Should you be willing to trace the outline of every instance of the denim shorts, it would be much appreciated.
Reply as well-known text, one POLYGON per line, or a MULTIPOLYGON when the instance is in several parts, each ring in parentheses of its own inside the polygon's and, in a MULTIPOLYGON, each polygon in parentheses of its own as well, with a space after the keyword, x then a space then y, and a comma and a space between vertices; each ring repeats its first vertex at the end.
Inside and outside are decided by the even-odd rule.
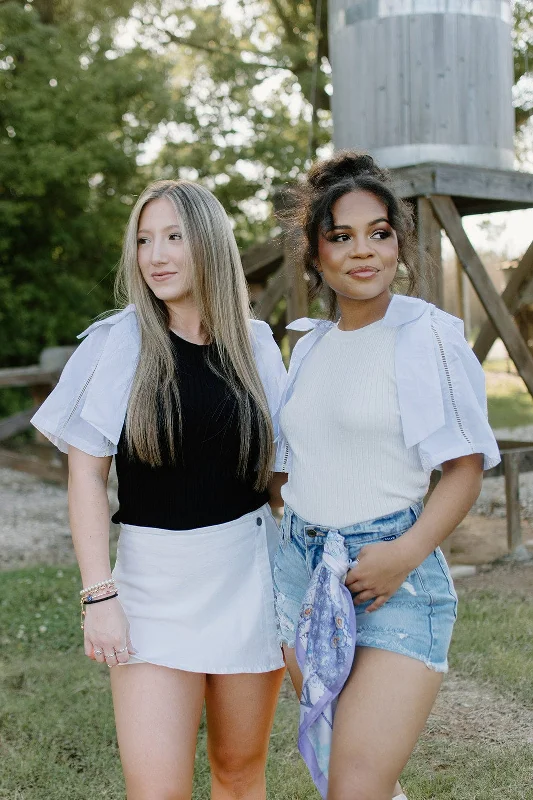
MULTIPOLYGON (((357 635, 356 644, 396 652, 421 661, 429 668, 438 672, 447 672, 447 655, 457 611, 457 597, 446 561, 438 547, 406 579, 400 588, 381 608, 368 614, 363 613, 372 601, 356 606, 357 635)), ((274 586, 278 621, 282 643, 294 648, 300 610, 310 576, 322 558, 323 544, 329 528, 307 522, 286 505, 281 527, 281 539, 274 564, 274 586)), ((363 547, 372 543, 391 541, 399 537, 414 524, 423 509, 421 503, 383 517, 342 528, 338 532, 344 537, 351 561, 355 560, 363 547)))

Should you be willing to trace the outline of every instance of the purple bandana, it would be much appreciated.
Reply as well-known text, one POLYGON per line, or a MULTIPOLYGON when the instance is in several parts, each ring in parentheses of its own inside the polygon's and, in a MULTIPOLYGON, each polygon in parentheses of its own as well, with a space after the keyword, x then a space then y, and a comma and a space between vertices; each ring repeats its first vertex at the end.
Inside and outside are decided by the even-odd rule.
POLYGON ((325 541, 323 559, 313 573, 301 609, 296 641, 296 657, 303 675, 303 687, 300 702, 300 719, 298 739, 298 747, 321 797, 325 799, 327 794, 328 774, 334 714, 338 697, 350 673, 354 661, 356 634, 356 620, 352 594, 344 584, 346 574, 351 565, 343 538, 337 531, 329 531, 325 541))

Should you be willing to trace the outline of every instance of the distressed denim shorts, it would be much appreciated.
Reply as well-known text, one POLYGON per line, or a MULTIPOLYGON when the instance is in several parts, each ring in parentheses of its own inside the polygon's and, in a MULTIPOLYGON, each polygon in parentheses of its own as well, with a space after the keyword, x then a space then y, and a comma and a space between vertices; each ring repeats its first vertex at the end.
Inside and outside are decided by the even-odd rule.
MULTIPOLYGON (((424 562, 409 575, 395 594, 379 609, 368 614, 364 613, 371 601, 355 607, 357 626, 357 646, 367 646, 399 653, 422 661, 428 668, 440 672, 447 672, 447 655, 457 611, 457 597, 446 561, 438 547, 424 562)), ((312 524, 300 518, 287 504, 281 526, 281 541, 275 558, 274 583, 277 616, 282 642, 294 648, 300 610, 310 576, 322 558, 323 544, 329 528, 312 524)), ((355 560, 363 547, 378 542, 391 541, 399 537, 414 524, 423 509, 421 503, 383 517, 342 528, 338 532, 344 537, 351 561, 355 560)))

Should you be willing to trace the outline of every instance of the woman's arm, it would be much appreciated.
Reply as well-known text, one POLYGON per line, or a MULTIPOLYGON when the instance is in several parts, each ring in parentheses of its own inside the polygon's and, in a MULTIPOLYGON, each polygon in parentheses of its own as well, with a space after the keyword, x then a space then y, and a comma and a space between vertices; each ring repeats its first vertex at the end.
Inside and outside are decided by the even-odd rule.
POLYGON ((281 493, 281 487, 288 481, 288 474, 286 473, 274 472, 268 486, 269 498, 269 504, 273 510, 278 510, 283 506, 284 502, 281 493))
POLYGON ((396 592, 408 575, 426 559, 429 554, 447 538, 464 518, 477 498, 481 488, 483 469, 482 455, 474 454, 447 461, 443 466, 443 475, 431 495, 423 512, 415 524, 399 538, 391 542, 380 542, 363 547, 359 555, 358 564, 347 573, 346 584, 351 592, 358 595, 354 602, 360 604, 375 599, 367 611, 377 610, 396 592))
POLYGON ((444 463, 442 469, 442 476, 432 493, 419 519, 412 528, 397 540, 404 552, 403 559, 411 571, 421 564, 429 554, 445 540, 463 520, 479 496, 483 477, 483 457, 477 454, 454 459, 444 463))
MULTIPOLYGON (((109 550, 109 506, 107 492, 107 481, 112 457, 94 457, 70 445, 68 454, 69 472, 68 490, 70 523, 74 545, 84 588, 110 578, 111 572, 109 550)), ((133 651, 129 637, 129 624, 117 597, 92 605, 85 606, 84 634, 85 652, 87 656, 102 663, 106 661, 110 666, 126 662, 133 651)))
POLYGON ((112 457, 97 457, 89 455, 70 445, 68 456, 69 477, 68 486, 69 514, 73 542, 84 588, 109 578, 111 574, 109 551, 109 505, 107 493, 107 483, 112 457))

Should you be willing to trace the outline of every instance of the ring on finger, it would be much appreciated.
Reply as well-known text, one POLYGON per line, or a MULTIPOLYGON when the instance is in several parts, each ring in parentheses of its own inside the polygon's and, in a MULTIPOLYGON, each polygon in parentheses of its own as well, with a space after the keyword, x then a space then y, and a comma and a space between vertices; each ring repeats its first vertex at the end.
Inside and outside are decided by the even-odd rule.
POLYGON ((115 652, 117 655, 123 653, 127 651, 128 647, 127 646, 123 648, 118 650, 115 650, 115 652))
POLYGON ((114 651, 113 650, 113 653, 109 654, 104 654, 104 655, 106 659, 111 658, 117 657, 114 651))
POLYGON ((103 652, 104 651, 95 649, 94 652, 95 655, 99 656, 103 654, 103 652))

